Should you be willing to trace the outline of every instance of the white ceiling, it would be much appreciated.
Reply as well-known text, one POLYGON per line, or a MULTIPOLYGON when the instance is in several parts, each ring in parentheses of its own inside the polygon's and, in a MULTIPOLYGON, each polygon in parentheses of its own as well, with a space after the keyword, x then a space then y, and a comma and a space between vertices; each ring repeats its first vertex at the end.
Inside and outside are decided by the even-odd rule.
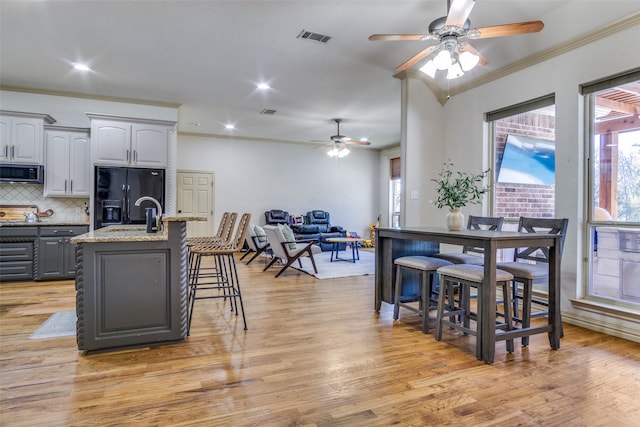
MULTIPOLYGON (((432 42, 369 42, 372 33, 425 33, 429 22, 446 14, 446 0, 333 1, 325 0, 270 1, 50 1, 0 0, 0 83, 3 88, 26 88, 180 104, 178 131, 306 143, 327 141, 336 131, 332 118, 344 118, 340 133, 353 138, 368 137, 376 149, 399 143, 400 137, 400 80, 393 78, 395 68, 432 42), (303 29, 332 36, 327 44, 297 37, 303 29), (93 71, 85 75, 71 69, 70 62, 87 62, 93 71), (272 90, 257 91, 257 82, 268 81, 272 90), (259 115, 264 108, 278 110, 274 115, 259 115), (236 130, 224 130, 225 123, 234 123, 236 130)), ((472 28, 540 19, 546 24, 541 33, 471 41, 473 45, 490 63, 476 68, 458 80, 448 81, 452 89, 531 55, 586 34, 640 10, 638 0, 478 0, 470 16, 472 28)), ((436 82, 445 89, 447 81, 436 82)))

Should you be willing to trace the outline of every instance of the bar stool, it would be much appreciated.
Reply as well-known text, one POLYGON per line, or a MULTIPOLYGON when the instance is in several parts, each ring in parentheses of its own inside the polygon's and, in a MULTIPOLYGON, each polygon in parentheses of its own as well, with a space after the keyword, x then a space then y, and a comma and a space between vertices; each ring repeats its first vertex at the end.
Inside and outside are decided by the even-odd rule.
MULTIPOLYGON (((476 356, 478 360, 482 360, 482 351, 479 338, 482 334, 480 318, 484 315, 481 311, 482 303, 480 288, 483 284, 484 278, 484 266, 462 264, 441 267, 436 271, 440 274, 441 286, 438 298, 435 339, 440 341, 442 336, 442 325, 447 325, 466 334, 476 336, 476 356), (470 288, 475 288, 477 292, 477 312, 471 311, 470 288), (445 297, 453 295, 456 286, 460 286, 460 294, 459 303, 456 307, 454 299, 449 297, 449 304, 445 307, 445 297), (471 329, 470 320, 476 320, 476 330, 471 329), (460 316, 461 323, 455 321, 456 316, 460 316)), ((504 322, 496 322, 496 329, 513 330, 512 311, 509 283, 513 280, 513 275, 505 271, 496 269, 496 286, 502 287, 504 312, 504 322)), ((509 339, 506 344, 508 353, 514 351, 513 339, 509 339)))
POLYGON ((207 243, 194 244, 190 249, 191 266, 189 270, 188 317, 187 335, 190 335, 190 329, 196 300, 221 298, 225 300, 229 299, 231 312, 235 311, 236 317, 239 313, 239 308, 242 313, 245 331, 247 326, 242 297, 235 261, 235 254, 240 251, 244 242, 251 217, 250 213, 244 213, 241 218, 233 241, 229 243, 211 241, 207 243), (214 274, 205 271, 202 262, 205 257, 212 257, 216 270, 214 274))
POLYGON ((405 256, 394 259, 394 263, 396 267, 394 304, 394 320, 398 320, 400 306, 418 314, 422 317, 422 330, 424 334, 428 332, 429 315, 428 314, 431 307, 431 296, 434 292, 433 285, 436 270, 440 267, 453 264, 451 262, 441 259, 424 256, 405 256), (402 274, 405 269, 411 271, 417 271, 420 275, 419 304, 417 308, 409 303, 414 301, 401 301, 402 289, 402 274))
MULTIPOLYGON (((230 243, 233 233, 234 226, 238 215, 236 212, 224 212, 217 230, 216 234, 212 236, 200 236, 187 238, 188 260, 188 264, 190 269, 189 276, 193 273, 193 268, 195 264, 194 259, 194 255, 192 249, 195 246, 202 246, 206 245, 213 246, 218 246, 230 243)), ((201 267, 199 271, 200 278, 209 277, 217 277, 220 273, 216 262, 214 262, 212 266, 207 268, 201 267)))

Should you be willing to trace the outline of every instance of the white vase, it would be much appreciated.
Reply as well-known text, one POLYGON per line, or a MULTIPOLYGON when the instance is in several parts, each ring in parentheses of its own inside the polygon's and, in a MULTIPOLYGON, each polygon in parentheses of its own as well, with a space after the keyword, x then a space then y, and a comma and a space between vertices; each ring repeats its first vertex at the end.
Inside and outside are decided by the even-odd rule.
POLYGON ((464 214, 460 213, 460 208, 454 208, 449 211, 446 217, 446 221, 447 227, 450 231, 457 231, 461 230, 464 226, 464 214))

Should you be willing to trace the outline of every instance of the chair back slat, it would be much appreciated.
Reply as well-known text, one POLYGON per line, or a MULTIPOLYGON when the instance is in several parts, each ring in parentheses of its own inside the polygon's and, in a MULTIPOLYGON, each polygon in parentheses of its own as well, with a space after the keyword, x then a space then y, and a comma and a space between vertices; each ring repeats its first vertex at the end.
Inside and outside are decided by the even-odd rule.
POLYGON ((245 241, 250 223, 251 217, 251 213, 243 213, 238 224, 238 225, 234 239, 233 238, 232 248, 238 251, 241 249, 245 241))
MULTIPOLYGON (((468 220, 467 228, 477 230, 488 230, 501 231, 504 221, 504 217, 486 217, 469 215, 468 220)), ((476 247, 464 246, 463 249, 463 253, 473 253, 484 254, 484 249, 480 247, 476 247)))
MULTIPOLYGON (((558 250, 562 253, 568 225, 568 218, 538 218, 520 217, 518 229, 519 232, 528 233, 553 234, 557 234, 561 236, 558 250)), ((514 253, 514 261, 522 260, 549 263, 549 247, 538 247, 534 246, 532 247, 517 248, 514 253)))
POLYGON ((235 212, 230 213, 227 221, 224 225, 224 227, 221 233, 220 240, 227 243, 230 243, 232 238, 234 228, 237 218, 237 213, 235 212))
POLYGON ((230 216, 230 212, 224 212, 222 216, 215 235, 213 236, 216 238, 222 238, 222 234, 225 228, 230 216))

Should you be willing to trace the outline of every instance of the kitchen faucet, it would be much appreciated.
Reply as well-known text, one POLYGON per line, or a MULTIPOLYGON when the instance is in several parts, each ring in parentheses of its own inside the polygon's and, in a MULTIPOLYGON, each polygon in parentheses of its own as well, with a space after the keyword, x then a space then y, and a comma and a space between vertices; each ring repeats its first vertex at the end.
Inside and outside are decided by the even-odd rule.
POLYGON ((162 208, 160 202, 154 198, 150 196, 145 196, 141 197, 135 201, 135 206, 140 206, 141 202, 146 201, 150 201, 156 204, 157 209, 156 226, 158 231, 160 231, 162 222, 161 223, 162 212, 162 208))

